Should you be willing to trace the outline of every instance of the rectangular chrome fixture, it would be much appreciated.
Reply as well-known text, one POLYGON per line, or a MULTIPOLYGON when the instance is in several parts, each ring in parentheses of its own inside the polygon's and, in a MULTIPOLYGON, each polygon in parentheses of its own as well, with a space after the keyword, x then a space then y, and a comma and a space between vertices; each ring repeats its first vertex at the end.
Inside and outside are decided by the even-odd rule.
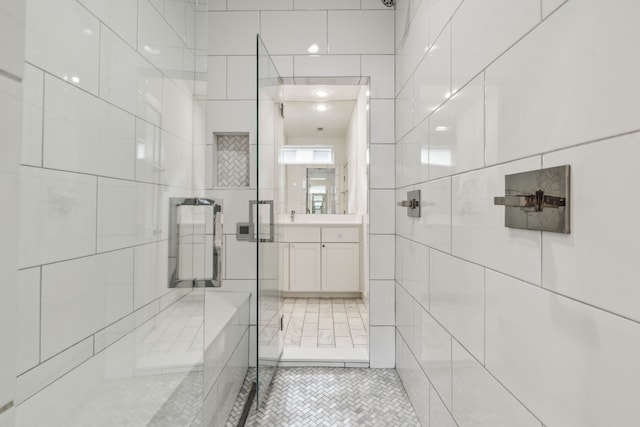
POLYGON ((494 197, 494 205, 505 205, 505 227, 570 234, 570 208, 569 204, 570 176, 570 165, 565 165, 505 176, 505 197, 494 197))
POLYGON ((407 208, 407 216, 412 217, 421 217, 421 209, 420 190, 407 191, 407 200, 402 201, 398 202, 398 206, 405 207, 407 208))

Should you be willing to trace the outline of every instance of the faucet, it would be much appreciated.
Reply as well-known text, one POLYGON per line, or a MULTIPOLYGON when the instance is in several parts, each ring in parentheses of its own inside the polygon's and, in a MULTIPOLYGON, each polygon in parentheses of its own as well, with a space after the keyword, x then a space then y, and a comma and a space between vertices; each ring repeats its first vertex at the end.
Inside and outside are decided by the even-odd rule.
POLYGON ((290 215, 291 222, 294 222, 295 212, 295 210, 291 210, 290 215))

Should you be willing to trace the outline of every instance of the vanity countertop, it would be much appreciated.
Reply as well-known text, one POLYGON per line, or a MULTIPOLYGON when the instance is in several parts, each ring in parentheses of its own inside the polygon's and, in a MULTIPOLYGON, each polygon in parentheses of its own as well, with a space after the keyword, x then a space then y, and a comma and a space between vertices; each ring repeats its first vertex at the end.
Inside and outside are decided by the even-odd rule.
POLYGON ((362 226, 362 217, 359 215, 320 215, 296 214, 292 222, 289 215, 284 216, 278 223, 279 225, 288 226, 321 226, 325 227, 338 226, 362 226))

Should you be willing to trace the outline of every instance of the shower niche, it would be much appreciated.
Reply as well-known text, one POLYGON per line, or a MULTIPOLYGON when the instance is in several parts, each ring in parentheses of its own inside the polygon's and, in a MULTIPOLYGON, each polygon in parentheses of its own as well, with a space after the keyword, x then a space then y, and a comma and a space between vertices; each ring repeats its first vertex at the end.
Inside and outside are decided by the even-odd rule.
POLYGON ((168 285, 169 288, 212 287, 221 287, 221 282, 223 265, 223 235, 222 206, 220 202, 204 198, 170 198, 169 217, 168 285))

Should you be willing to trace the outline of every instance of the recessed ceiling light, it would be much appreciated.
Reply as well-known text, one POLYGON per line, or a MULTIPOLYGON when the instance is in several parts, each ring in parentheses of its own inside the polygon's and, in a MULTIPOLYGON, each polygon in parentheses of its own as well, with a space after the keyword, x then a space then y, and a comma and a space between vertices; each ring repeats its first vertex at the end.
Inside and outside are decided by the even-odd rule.
POLYGON ((319 52, 319 46, 317 44, 313 44, 308 48, 308 52, 314 54, 319 52))
POLYGON ((314 92, 316 96, 323 98, 328 96, 329 94, 329 92, 327 90, 323 89, 318 89, 314 92))
POLYGON ((450 128, 446 126, 437 126, 435 129, 436 132, 445 132, 449 130, 450 128))
POLYGON ((328 108, 326 104, 319 104, 315 106, 315 108, 316 110, 322 112, 326 111, 328 108))
POLYGON ((75 76, 73 76, 72 78, 71 76, 71 81, 74 83, 78 84, 80 81, 79 77, 75 76))

